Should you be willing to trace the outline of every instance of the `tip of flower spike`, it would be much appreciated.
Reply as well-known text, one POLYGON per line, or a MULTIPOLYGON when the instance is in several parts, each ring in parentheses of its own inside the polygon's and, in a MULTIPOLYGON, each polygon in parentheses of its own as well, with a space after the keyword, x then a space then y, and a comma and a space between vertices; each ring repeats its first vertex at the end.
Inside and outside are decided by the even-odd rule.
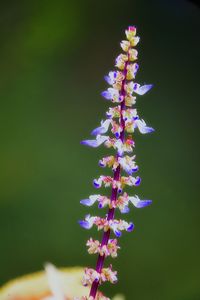
POLYGON ((130 31, 136 31, 136 27, 134 26, 129 26, 128 29, 130 31))

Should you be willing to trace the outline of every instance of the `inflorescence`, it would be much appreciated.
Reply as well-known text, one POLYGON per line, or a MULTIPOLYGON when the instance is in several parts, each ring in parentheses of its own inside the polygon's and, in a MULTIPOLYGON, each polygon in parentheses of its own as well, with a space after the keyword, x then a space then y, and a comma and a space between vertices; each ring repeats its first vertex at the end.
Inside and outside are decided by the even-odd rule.
POLYGON ((140 118, 134 105, 136 104, 136 95, 143 95, 152 88, 151 84, 140 85, 134 81, 139 67, 137 62, 138 52, 134 47, 139 43, 139 38, 136 34, 136 28, 130 25, 125 32, 127 39, 120 43, 121 47, 124 52, 117 57, 115 65, 117 70, 109 72, 105 79, 110 86, 106 91, 102 92, 102 95, 105 99, 117 104, 113 107, 110 107, 106 113, 106 119, 102 121, 100 126, 92 131, 92 135, 97 137, 93 140, 83 140, 82 144, 93 147, 97 147, 103 144, 108 148, 114 148, 116 155, 107 156, 102 158, 99 162, 99 166, 112 168, 113 176, 106 176, 102 175, 93 181, 94 187, 98 189, 102 187, 111 187, 111 197, 98 194, 92 195, 87 199, 81 200, 81 204, 87 206, 91 206, 97 202, 100 209, 108 206, 108 212, 104 218, 97 216, 86 215, 85 219, 79 222, 82 227, 86 229, 90 229, 94 226, 103 231, 103 236, 101 242, 90 238, 86 243, 89 254, 98 254, 96 269, 86 268, 83 280, 83 285, 91 285, 90 296, 85 298, 89 300, 100 299, 109 300, 109 298, 103 296, 98 290, 99 285, 107 281, 113 283, 117 283, 117 272, 112 270, 112 264, 104 269, 104 259, 109 256, 116 258, 119 247, 117 238, 119 238, 124 230, 130 233, 134 228, 134 224, 121 219, 115 219, 115 210, 118 209, 122 213, 129 213, 129 202, 136 208, 141 208, 151 204, 152 200, 141 200, 137 195, 133 196, 129 196, 124 190, 125 186, 136 187, 140 184, 141 180, 139 176, 134 177, 133 174, 138 171, 138 167, 135 161, 136 155, 126 155, 132 153, 135 146, 135 143, 132 135, 137 128, 141 134, 146 134, 155 130, 147 126, 144 120, 140 118), (110 128, 112 136, 105 135, 110 128))

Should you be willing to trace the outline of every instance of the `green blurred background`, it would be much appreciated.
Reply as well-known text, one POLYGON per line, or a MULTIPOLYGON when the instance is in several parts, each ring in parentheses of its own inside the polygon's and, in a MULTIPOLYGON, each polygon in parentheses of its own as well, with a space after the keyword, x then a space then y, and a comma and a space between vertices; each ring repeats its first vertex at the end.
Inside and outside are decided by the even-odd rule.
POLYGON ((81 146, 79 140, 90 137, 90 131, 99 125, 109 104, 101 98, 100 92, 107 87, 102 77, 113 68, 114 59, 120 52, 119 41, 124 38, 124 29, 131 24, 137 25, 141 41, 138 47, 139 53, 140 70, 137 77, 138 82, 155 84, 154 90, 137 101, 138 112, 157 132, 148 136, 136 135, 136 150, 142 183, 136 192, 141 196, 155 200, 152 206, 143 210, 132 210, 127 219, 135 222, 135 232, 125 235, 119 240, 122 248, 116 261, 112 261, 114 268, 118 270, 119 282, 115 287, 106 284, 104 288, 109 296, 119 292, 125 293, 127 299, 147 300, 200 300, 200 229, 199 164, 199 83, 199 40, 200 20, 198 7, 188 1, 146 1, 142 0, 104 1, 70 1, 66 0, 48 1, 12 1, 0 2, 0 90, 1 106, 0 110, 1 128, 0 166, 0 285, 16 276, 42 269, 44 262, 50 261, 59 266, 89 265, 94 267, 96 257, 86 254, 85 241, 90 236, 101 237, 94 229, 90 232, 82 230, 77 223, 86 213, 97 214, 97 208, 82 208, 78 201, 95 192, 91 181, 102 172, 97 165, 98 160, 108 151, 102 148, 97 150, 81 146))

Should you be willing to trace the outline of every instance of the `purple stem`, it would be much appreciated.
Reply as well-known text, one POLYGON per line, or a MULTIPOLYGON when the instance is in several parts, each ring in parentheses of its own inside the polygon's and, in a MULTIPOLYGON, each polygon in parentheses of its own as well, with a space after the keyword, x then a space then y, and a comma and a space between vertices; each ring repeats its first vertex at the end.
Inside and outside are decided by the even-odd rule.
MULTIPOLYGON (((125 65, 124 72, 124 80, 122 81, 121 94, 123 97, 124 95, 123 100, 121 103, 121 107, 120 124, 122 128, 122 130, 120 134, 120 138, 122 142, 124 142, 125 132, 125 122, 122 115, 122 110, 124 110, 126 106, 125 105, 125 87, 127 71, 127 66, 129 62, 129 53, 128 55, 128 59, 125 65)), ((105 255, 101 256, 100 254, 97 259, 96 270, 100 274, 103 267, 105 258, 105 255)), ((99 281, 93 281, 90 292, 90 296, 91 296, 95 299, 97 292, 99 284, 99 281)), ((110 229, 105 232, 104 232, 101 244, 101 246, 107 245, 110 237, 110 229)), ((117 188, 112 188, 111 198, 111 202, 115 202, 117 200, 117 196, 118 192, 117 193, 117 188)), ((116 208, 110 208, 108 212, 107 220, 109 220, 114 219, 115 209, 116 208)), ((120 178, 120 166, 118 166, 113 175, 114 179, 118 181, 120 178)), ((119 156, 117 153, 117 157, 119 156)))

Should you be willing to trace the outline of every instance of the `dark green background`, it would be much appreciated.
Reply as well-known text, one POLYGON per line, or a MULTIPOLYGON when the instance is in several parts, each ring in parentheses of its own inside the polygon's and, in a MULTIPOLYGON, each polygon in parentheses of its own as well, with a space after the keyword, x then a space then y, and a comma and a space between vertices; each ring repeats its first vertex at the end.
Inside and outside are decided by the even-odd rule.
POLYGON ((101 172, 97 165, 98 160, 103 154, 111 152, 102 148, 97 150, 80 146, 80 140, 89 137, 90 131, 98 125, 108 107, 108 103, 101 98, 100 93, 106 86, 102 78, 109 70, 113 69, 114 59, 120 52, 119 41, 124 38, 124 30, 130 24, 137 25, 141 41, 138 47, 140 68, 137 78, 138 83, 155 83, 154 90, 137 101, 138 112, 157 132, 148 136, 136 135, 136 150, 142 184, 137 190, 138 195, 155 200, 152 206, 143 210, 132 210, 127 219, 135 222, 135 231, 130 234, 124 234, 120 240, 121 248, 118 259, 112 262, 119 275, 119 282, 116 286, 104 285, 109 296, 119 292, 124 293, 128 300, 200 300, 200 252, 199 141, 199 32, 200 28, 199 9, 194 5, 186 1, 127 1, 67 1, 24 1, 0 1, 0 92, 1 106, 0 110, 1 130, 0 163, 0 285, 16 276, 41 269, 45 261, 51 261, 58 266, 95 265, 95 257, 86 254, 85 241, 90 235, 98 237, 95 230, 89 232, 79 228, 77 221, 89 212, 93 214, 98 213, 96 208, 83 208, 78 201, 95 192, 91 183, 101 172))

